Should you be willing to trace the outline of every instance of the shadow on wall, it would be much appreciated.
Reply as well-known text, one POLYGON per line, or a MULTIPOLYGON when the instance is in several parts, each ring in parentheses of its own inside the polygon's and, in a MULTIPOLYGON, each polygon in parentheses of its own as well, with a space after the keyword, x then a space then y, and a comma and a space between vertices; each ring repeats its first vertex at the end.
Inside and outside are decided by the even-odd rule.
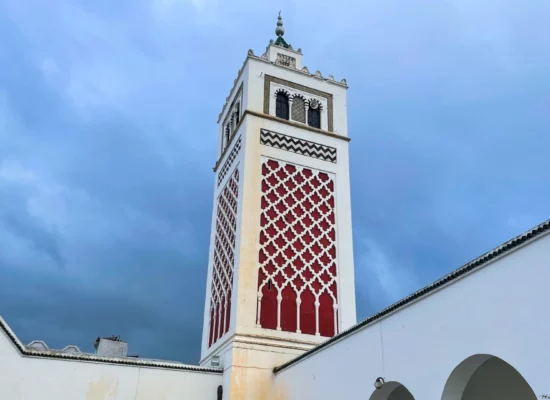
POLYGON ((491 355, 483 354, 477 354, 466 359, 455 368, 451 374, 445 385, 441 400, 464 400, 487 399, 512 400, 520 399, 523 400, 536 400, 537 398, 534 392, 530 386, 520 373, 512 366, 500 358, 491 355))
POLYGON ((407 388, 403 385, 398 382, 391 381, 391 382, 384 383, 380 389, 376 389, 372 395, 371 394, 370 400, 414 400, 414 398, 407 388))
MULTIPOLYGON (((478 354, 468 358, 459 364, 451 373, 445 385, 441 400, 469 400, 488 399, 511 400, 537 400, 535 393, 523 377, 514 367, 497 357, 486 354, 478 354)), ((385 383, 370 396, 370 400, 414 400, 414 397, 404 385, 398 382, 391 381, 385 383)))

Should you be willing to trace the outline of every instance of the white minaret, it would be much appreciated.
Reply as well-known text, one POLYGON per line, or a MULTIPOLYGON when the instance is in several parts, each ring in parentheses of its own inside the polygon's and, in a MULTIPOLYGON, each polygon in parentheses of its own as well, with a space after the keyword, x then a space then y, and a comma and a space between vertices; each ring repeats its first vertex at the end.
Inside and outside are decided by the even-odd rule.
POLYGON ((201 365, 213 365, 219 361, 224 370, 224 399, 259 399, 271 380, 272 368, 289 360, 356 323, 354 272, 350 197, 346 100, 347 85, 345 80, 338 82, 330 75, 324 78, 319 71, 312 73, 302 64, 302 52, 286 43, 280 13, 276 29, 277 41, 271 41, 263 56, 256 56, 250 49, 218 119, 218 160, 215 167, 215 192, 202 345, 201 365))

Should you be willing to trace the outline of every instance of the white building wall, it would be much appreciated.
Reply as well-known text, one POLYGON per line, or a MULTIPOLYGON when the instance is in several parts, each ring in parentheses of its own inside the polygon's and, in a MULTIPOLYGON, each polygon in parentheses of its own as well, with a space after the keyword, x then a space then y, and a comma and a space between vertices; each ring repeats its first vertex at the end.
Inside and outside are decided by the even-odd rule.
POLYGON ((215 399, 218 385, 222 384, 222 374, 210 373, 152 368, 139 366, 127 366, 112 364, 22 356, 11 340, 4 332, 0 329, 0 399, 5 400, 157 400, 166 400, 199 399, 210 400, 215 399))
POLYGON ((280 372, 275 377, 275 398, 308 400, 313 399, 356 398, 369 399, 377 377, 384 377, 386 382, 397 381, 405 385, 416 399, 429 400, 440 400, 446 382, 454 368, 470 356, 477 354, 488 354, 501 358, 522 374, 537 396, 550 395, 550 347, 547 340, 550 336, 549 299, 547 295, 550 278, 550 235, 546 235, 487 265, 421 299, 354 333, 280 372))

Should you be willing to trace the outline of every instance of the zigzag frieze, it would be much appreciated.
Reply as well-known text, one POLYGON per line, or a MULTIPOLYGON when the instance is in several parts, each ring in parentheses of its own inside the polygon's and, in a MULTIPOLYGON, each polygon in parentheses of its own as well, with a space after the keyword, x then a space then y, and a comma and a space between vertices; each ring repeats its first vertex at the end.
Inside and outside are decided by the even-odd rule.
POLYGON ((276 139, 272 140, 268 139, 263 139, 262 144, 283 149, 283 150, 302 153, 311 157, 317 157, 321 152, 326 153, 325 156, 331 158, 332 163, 336 161, 336 151, 327 150, 321 146, 314 147, 311 149, 302 143, 292 143, 288 144, 282 141, 276 139))
POLYGON ((241 146, 242 136, 237 139, 237 140, 221 169, 218 175, 218 187, 224 179, 236 158, 241 148, 241 146))
POLYGON ((306 156, 334 163, 337 163, 337 152, 335 148, 304 140, 282 134, 261 129, 260 139, 260 143, 264 145, 306 156))

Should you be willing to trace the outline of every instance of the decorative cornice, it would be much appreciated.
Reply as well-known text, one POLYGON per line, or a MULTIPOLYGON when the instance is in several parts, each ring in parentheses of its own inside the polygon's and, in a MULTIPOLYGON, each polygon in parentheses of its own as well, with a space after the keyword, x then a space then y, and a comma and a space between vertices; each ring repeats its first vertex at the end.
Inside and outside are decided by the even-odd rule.
MULTIPOLYGON (((267 57, 267 51, 270 45, 276 45, 271 44, 267 46, 266 51, 262 56, 258 56, 250 49, 248 50, 247 55, 240 69, 238 70, 237 77, 234 81, 234 84, 231 90, 229 95, 226 100, 218 117, 217 122, 219 123, 220 119, 224 112, 226 107, 229 100, 232 96, 235 89, 236 84, 240 78, 246 64, 249 59, 253 59, 293 71, 302 75, 324 81, 347 89, 348 87, 346 79, 343 79, 339 82, 335 80, 330 78, 330 74, 328 78, 316 77, 315 74, 310 73, 306 66, 301 69, 302 70, 281 65, 274 62, 269 61, 267 57)), ((291 49, 285 49, 285 50, 294 52, 297 54, 302 55, 301 49, 298 49, 298 51, 291 49)))
POLYGON ((32 350, 23 345, 2 317, 0 315, 0 328, 6 335, 17 349, 22 356, 55 359, 69 361, 76 361, 100 363, 121 365, 139 367, 146 367, 186 371, 221 374, 224 373, 222 369, 199 367, 176 363, 166 362, 144 359, 128 358, 104 357, 83 353, 79 354, 63 353, 51 350, 32 350))
POLYGON ((302 74, 302 75, 320 80, 348 89, 348 87, 346 79, 342 79, 340 82, 319 76, 315 76, 315 74, 311 73, 308 68, 304 66, 301 70, 296 68, 290 67, 272 62, 267 59, 267 53, 260 57, 253 55, 249 55, 248 59, 249 58, 255 59, 260 61, 274 65, 281 68, 284 68, 291 71, 302 74))
POLYGON ((323 135, 342 140, 349 142, 351 138, 334 133, 326 130, 318 129, 302 123, 296 122, 290 120, 286 120, 269 114, 260 113, 250 110, 245 111, 250 115, 274 121, 287 125, 303 129, 323 135))
POLYGON ((271 341, 279 341, 291 343, 294 345, 315 346, 319 344, 318 342, 293 338, 283 338, 276 336, 271 336, 267 334, 257 335, 259 334, 248 334, 240 333, 235 336, 242 338, 249 338, 254 340, 271 341))
MULTIPOLYGON (((294 53, 298 55, 304 55, 302 54, 302 50, 301 48, 295 49, 291 46, 288 48, 283 48, 286 50, 290 52, 294 53)), ((270 43, 266 46, 266 50, 265 52, 266 54, 269 50, 270 45, 271 46, 278 47, 283 47, 278 45, 272 40, 270 40, 270 43)))
POLYGON ((395 312, 413 302, 420 300, 439 289, 450 284, 468 274, 485 266, 496 259, 512 252, 522 246, 550 232, 550 220, 548 220, 495 248, 441 278, 433 283, 414 293, 346 330, 323 343, 292 360, 284 364, 273 369, 275 374, 284 370, 312 355, 319 352, 329 346, 395 312))

